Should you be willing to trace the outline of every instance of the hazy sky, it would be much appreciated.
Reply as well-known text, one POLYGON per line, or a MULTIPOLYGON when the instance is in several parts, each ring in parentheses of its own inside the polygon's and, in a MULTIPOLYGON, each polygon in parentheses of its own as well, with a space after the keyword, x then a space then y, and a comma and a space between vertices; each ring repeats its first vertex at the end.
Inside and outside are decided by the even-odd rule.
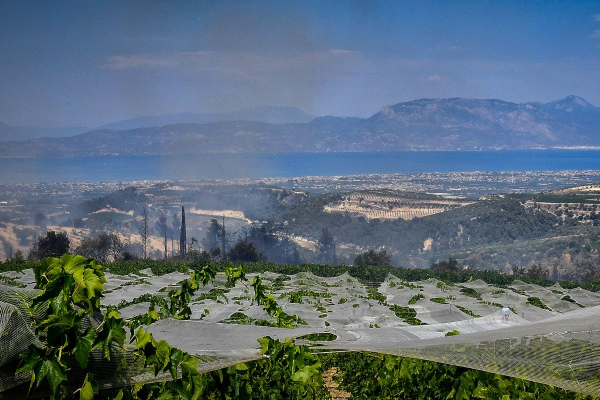
POLYGON ((68 125, 98 126, 108 122, 143 115, 184 112, 219 112, 266 105, 296 106, 314 115, 369 116, 385 105, 426 97, 457 97, 496 98, 512 101, 550 101, 574 93, 600 106, 600 1, 397 1, 274 1, 270 2, 248 1, 47 1, 3 0, 0 4, 0 121, 15 125, 55 126, 68 125))

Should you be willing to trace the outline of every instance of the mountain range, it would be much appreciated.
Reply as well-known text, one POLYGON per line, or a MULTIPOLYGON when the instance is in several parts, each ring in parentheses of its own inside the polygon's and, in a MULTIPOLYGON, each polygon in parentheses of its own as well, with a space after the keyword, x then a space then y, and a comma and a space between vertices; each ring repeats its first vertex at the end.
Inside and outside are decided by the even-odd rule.
POLYGON ((272 124, 299 123, 308 122, 316 118, 295 107, 291 107, 273 106, 248 109, 226 113, 187 113, 169 114, 154 116, 144 116, 120 121, 103 125, 100 129, 119 130, 125 130, 146 127, 152 127, 186 123, 204 124, 208 123, 224 121, 247 121, 262 122, 272 124))
POLYGON ((226 153, 231 152, 245 153, 375 151, 520 149, 600 146, 600 109, 577 96, 569 96, 564 99, 547 103, 515 103, 497 100, 453 98, 445 99, 422 99, 386 106, 369 118, 311 117, 296 109, 267 109, 259 120, 260 113, 250 112, 226 116, 215 114, 181 114, 123 121, 106 127, 70 137, 34 139, 16 142, 0 142, 0 157, 86 156, 92 155, 226 153), (294 115, 301 120, 288 121, 294 115), (162 125, 141 127, 148 124, 162 125))
POLYGON ((316 118, 295 107, 272 106, 247 109, 225 113, 182 113, 151 116, 144 116, 108 123, 98 128, 80 127, 45 127, 13 126, 0 122, 0 141, 14 141, 53 137, 68 137, 98 129, 119 130, 126 130, 147 127, 162 126, 183 123, 192 123, 203 124, 212 122, 241 120, 262 122, 276 124, 308 122, 316 118))
POLYGON ((47 137, 60 137, 71 136, 83 133, 89 131, 90 127, 40 127, 18 126, 13 126, 0 122, 0 141, 16 141, 47 137))

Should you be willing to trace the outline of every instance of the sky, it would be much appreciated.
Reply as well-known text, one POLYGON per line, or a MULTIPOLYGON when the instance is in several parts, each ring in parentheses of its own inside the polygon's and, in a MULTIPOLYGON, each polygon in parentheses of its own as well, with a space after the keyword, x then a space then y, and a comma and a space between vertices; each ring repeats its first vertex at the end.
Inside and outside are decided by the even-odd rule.
POLYGON ((190 112, 224 112, 264 106, 295 106, 312 115, 371 116, 384 106, 421 98, 467 97, 472 98, 495 98, 514 102, 551 101, 575 94, 600 107, 600 1, 553 1, 297 1, 61 1, 3 0, 0 4, 0 121, 9 125, 51 127, 62 126, 94 126, 138 116, 190 112))

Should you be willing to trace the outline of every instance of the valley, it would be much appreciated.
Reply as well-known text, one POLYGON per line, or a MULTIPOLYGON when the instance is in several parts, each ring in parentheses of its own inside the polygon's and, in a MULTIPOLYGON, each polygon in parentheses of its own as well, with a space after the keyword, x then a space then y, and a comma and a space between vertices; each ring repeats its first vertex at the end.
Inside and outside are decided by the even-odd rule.
POLYGON ((352 264, 356 256, 370 249, 387 252, 394 266, 424 268, 441 259, 454 258, 466 269, 497 270, 510 274, 516 269, 528 270, 539 264, 547 278, 590 279, 600 273, 596 267, 599 258, 600 186, 591 183, 600 176, 593 172, 562 172, 414 174, 372 175, 336 177, 316 177, 222 181, 148 181, 109 183, 6 185, 0 202, 0 258, 12 258, 18 250, 25 258, 38 238, 49 230, 62 231, 68 234, 72 251, 76 252, 83 240, 108 232, 116 233, 130 252, 138 257, 143 253, 142 238, 139 230, 145 208, 148 212, 147 252, 150 258, 159 259, 180 254, 179 237, 181 206, 185 208, 190 257, 201 257, 203 251, 219 250, 211 257, 219 259, 241 242, 251 243, 264 259, 281 263, 318 262, 352 264), (325 229, 332 239, 328 251, 324 246, 325 229))

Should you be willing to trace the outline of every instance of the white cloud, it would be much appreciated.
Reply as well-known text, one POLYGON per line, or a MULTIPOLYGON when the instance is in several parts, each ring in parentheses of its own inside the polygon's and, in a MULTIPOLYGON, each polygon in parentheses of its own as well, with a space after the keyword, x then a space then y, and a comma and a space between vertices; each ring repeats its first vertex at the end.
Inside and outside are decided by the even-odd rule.
POLYGON ((593 34, 591 36, 595 38, 600 38, 600 29, 596 30, 595 30, 593 34))
POLYGON ((595 21, 600 22, 600 14, 597 14, 593 15, 594 22, 595 21))
POLYGON ((456 45, 452 45, 447 48, 448 51, 453 52, 458 52, 466 50, 461 46, 456 45))
POLYGON ((430 82, 438 82, 442 80, 442 76, 436 73, 436 74, 431 75, 426 79, 430 82))
POLYGON ((195 52, 185 52, 179 53, 183 56, 205 56, 210 55, 217 54, 216 52, 212 51, 197 51, 195 52))
POLYGON ((147 67, 171 67, 177 65, 173 60, 167 58, 144 55, 116 55, 108 58, 103 67, 116 70, 123 69, 127 69, 147 67))
POLYGON ((116 55, 108 58, 103 65, 104 68, 115 70, 158 68, 176 69, 182 73, 221 76, 245 80, 261 81, 271 79, 273 74, 301 74, 316 75, 327 74, 334 75, 358 68, 365 63, 361 53, 342 49, 330 49, 325 51, 301 53, 289 56, 274 56, 264 55, 248 52, 225 52, 203 51, 160 54, 116 55))
POLYGON ((349 56, 360 55, 360 53, 354 51, 341 49, 331 49, 328 51, 332 54, 337 55, 347 55, 349 56))

